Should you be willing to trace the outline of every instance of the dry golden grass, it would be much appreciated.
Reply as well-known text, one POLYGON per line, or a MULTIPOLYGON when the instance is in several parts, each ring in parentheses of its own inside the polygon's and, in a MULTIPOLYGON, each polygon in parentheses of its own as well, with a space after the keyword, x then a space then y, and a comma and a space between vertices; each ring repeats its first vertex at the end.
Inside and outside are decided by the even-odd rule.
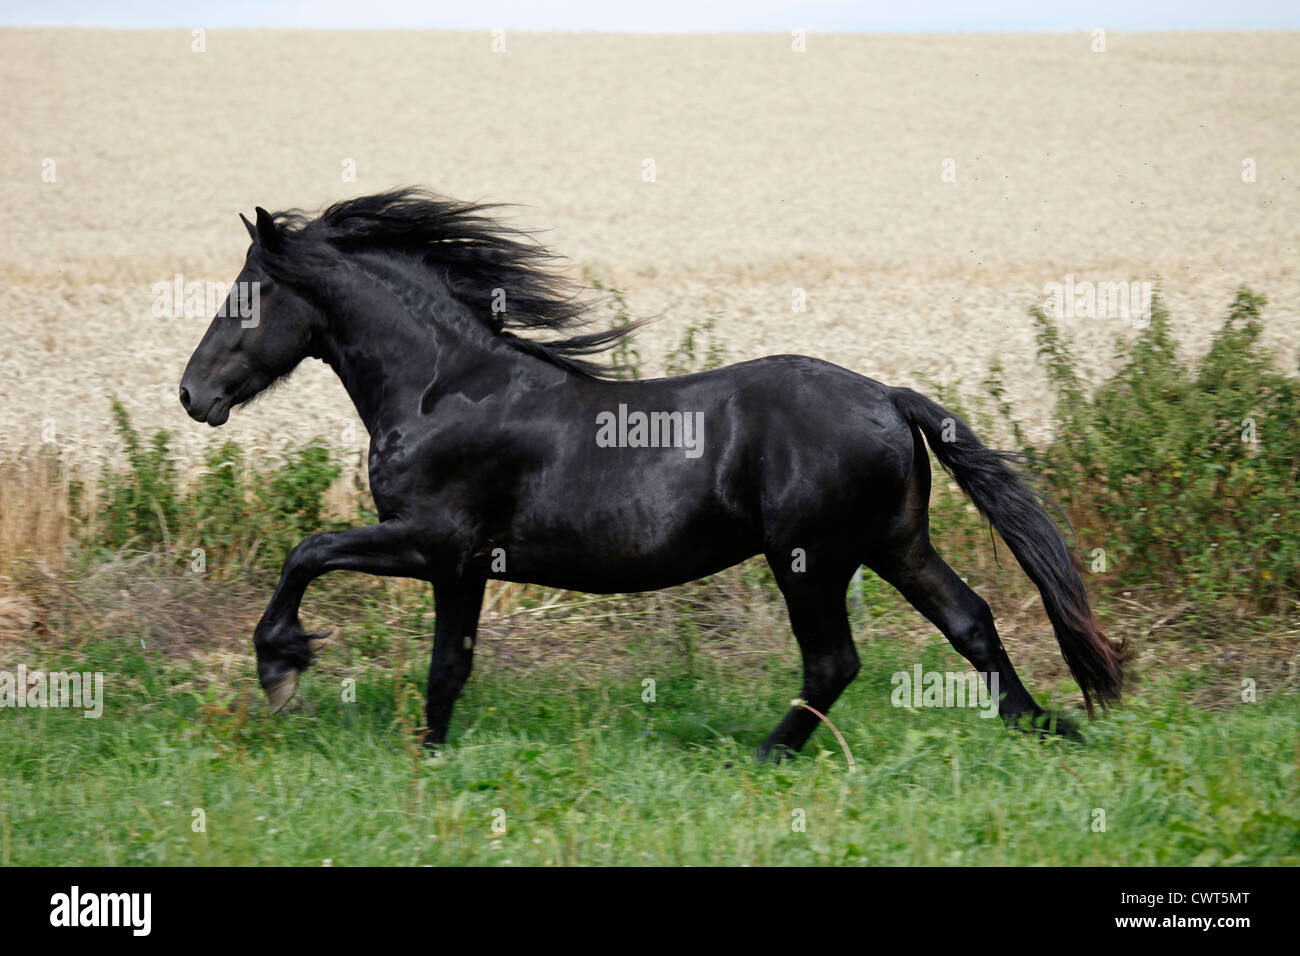
POLYGON ((48 573, 56 573, 62 570, 71 528, 68 486, 52 448, 42 447, 6 461, 0 459, 0 582, 10 579, 26 565, 35 564, 48 573))
POLYGON ((0 462, 0 647, 21 643, 41 625, 42 611, 29 592, 31 578, 61 575, 65 567, 69 534, 69 505, 66 485, 60 481, 57 462, 47 448, 0 462))

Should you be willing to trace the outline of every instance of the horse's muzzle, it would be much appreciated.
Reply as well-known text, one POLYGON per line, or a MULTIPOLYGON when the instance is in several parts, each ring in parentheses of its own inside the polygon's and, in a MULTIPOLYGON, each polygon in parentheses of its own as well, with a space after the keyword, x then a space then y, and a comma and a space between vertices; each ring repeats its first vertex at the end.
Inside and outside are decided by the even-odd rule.
POLYGON ((219 394, 210 398, 194 396, 186 385, 180 387, 179 399, 182 406, 192 419, 199 422, 204 422, 214 427, 222 425, 229 418, 230 406, 219 394))

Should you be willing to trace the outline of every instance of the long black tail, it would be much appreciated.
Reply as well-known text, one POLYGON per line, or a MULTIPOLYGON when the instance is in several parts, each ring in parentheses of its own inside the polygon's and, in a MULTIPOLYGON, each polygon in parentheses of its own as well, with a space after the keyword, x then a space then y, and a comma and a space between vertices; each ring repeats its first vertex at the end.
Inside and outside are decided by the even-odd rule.
POLYGON ((1103 704, 1119 700, 1127 651, 1104 637, 1094 620, 1079 571, 1079 562, 1035 494, 1024 484, 1007 462, 1013 456, 986 448, 963 421, 923 395, 907 388, 891 389, 892 401, 906 420, 924 434, 936 458, 1001 535, 1027 575, 1038 588, 1064 658, 1084 694, 1089 716, 1093 715, 1093 697, 1103 704))

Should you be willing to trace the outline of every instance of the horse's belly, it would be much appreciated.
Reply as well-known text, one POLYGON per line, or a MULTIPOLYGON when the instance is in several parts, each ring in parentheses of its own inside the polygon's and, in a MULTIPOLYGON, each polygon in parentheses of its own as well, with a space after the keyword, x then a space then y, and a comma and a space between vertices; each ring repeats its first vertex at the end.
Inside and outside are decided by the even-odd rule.
POLYGON ((761 535, 748 522, 722 514, 696 514, 691 516, 657 517, 631 510, 583 523, 580 527, 523 533, 513 548, 507 549, 506 579, 574 590, 601 593, 654 590, 695 580, 734 565, 761 550, 761 535), (511 551, 515 559, 513 566, 508 565, 511 551))

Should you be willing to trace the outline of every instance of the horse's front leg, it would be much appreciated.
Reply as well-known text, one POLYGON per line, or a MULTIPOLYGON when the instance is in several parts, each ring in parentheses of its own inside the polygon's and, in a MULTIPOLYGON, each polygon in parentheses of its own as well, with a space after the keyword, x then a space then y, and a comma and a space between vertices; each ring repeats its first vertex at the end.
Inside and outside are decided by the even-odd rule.
POLYGON ((478 623, 486 580, 485 575, 470 572, 454 578, 439 579, 434 582, 435 616, 435 631, 426 707, 427 729, 424 741, 426 747, 434 748, 445 741, 454 704, 471 672, 478 623))
POLYGON ((310 582, 329 571, 348 570, 388 576, 427 578, 429 567, 428 557, 420 550, 415 530, 399 522, 384 522, 377 525, 337 532, 324 532, 308 536, 294 548, 285 560, 278 586, 255 631, 254 640, 258 663, 258 676, 273 712, 280 710, 295 693, 299 675, 311 662, 311 635, 302 628, 298 615, 302 598, 310 582))

